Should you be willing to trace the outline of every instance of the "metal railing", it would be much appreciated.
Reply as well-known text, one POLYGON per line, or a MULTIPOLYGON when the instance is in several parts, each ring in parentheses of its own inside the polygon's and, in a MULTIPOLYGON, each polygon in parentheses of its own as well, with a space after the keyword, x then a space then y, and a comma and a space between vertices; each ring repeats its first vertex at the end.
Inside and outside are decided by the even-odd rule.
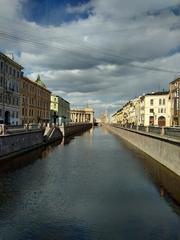
POLYGON ((179 128, 175 127, 177 128, 173 127, 167 128, 169 127, 165 128, 164 129, 164 133, 165 135, 177 138, 180 138, 180 126, 179 128))
POLYGON ((149 126, 148 129, 150 130, 148 132, 159 134, 163 133, 162 132, 162 127, 149 126))
POLYGON ((171 137, 173 138, 180 139, 180 127, 167 127, 151 126, 146 126, 138 125, 140 126, 134 125, 128 125, 124 126, 119 124, 113 124, 111 125, 117 128, 121 128, 130 129, 137 131, 140 131, 148 133, 157 134, 163 136, 171 137))
POLYGON ((0 124, 0 135, 12 134, 25 132, 30 131, 41 129, 42 129, 42 125, 40 124, 35 124, 31 123, 33 124, 16 125, 10 125, 0 124))

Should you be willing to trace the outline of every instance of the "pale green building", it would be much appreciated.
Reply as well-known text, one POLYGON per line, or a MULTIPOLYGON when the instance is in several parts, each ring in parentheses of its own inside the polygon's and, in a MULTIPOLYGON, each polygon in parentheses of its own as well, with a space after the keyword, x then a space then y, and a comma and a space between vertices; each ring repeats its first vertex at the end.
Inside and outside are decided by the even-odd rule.
POLYGON ((51 95, 51 122, 54 123, 61 124, 63 123, 68 124, 70 121, 70 103, 61 97, 56 95, 51 95))

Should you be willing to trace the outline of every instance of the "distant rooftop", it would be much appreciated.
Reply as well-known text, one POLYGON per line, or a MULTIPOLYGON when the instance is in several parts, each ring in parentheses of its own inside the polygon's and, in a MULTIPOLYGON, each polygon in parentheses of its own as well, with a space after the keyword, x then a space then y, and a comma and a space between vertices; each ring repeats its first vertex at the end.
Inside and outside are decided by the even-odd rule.
POLYGON ((169 94, 169 91, 161 91, 157 92, 153 92, 145 94, 145 96, 158 95, 165 95, 169 94))
POLYGON ((16 65, 18 68, 22 70, 23 68, 21 65, 14 61, 15 60, 6 55, 1 52, 0 53, 0 57, 9 62, 12 64, 16 65))
POLYGON ((35 82, 39 85, 45 88, 48 88, 46 86, 41 79, 39 73, 37 79, 35 82))
POLYGON ((180 82, 180 76, 171 82, 169 83, 172 84, 178 82, 180 82))

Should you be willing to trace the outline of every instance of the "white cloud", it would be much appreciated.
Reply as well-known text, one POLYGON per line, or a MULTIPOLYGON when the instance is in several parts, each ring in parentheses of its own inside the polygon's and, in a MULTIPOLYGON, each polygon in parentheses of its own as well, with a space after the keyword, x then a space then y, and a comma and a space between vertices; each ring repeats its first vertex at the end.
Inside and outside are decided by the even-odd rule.
POLYGON ((84 13, 90 11, 92 7, 92 3, 90 2, 89 2, 85 4, 80 4, 77 6, 73 6, 69 4, 67 4, 67 8, 66 9, 67 13, 74 14, 84 13))

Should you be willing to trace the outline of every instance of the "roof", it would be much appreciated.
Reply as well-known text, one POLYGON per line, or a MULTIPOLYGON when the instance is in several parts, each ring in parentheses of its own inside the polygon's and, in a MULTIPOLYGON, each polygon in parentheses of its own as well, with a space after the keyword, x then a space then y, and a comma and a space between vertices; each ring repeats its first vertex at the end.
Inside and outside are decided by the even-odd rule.
POLYGON ((152 96, 165 95, 169 94, 169 91, 164 91, 160 92, 156 92, 148 93, 144 96, 152 96))
POLYGON ((85 109, 70 109, 71 112, 85 112, 83 113, 90 112, 94 112, 94 109, 92 108, 86 109, 88 108, 83 108, 85 109))
POLYGON ((169 83, 172 84, 173 84, 177 82, 180 82, 180 77, 177 78, 171 82, 169 83))
POLYGON ((41 79, 39 73, 36 81, 35 80, 36 83, 44 88, 48 88, 46 86, 41 79))
POLYGON ((28 81, 33 84, 49 92, 50 94, 51 92, 51 91, 44 87, 40 85, 35 81, 31 80, 30 79, 26 77, 22 77, 23 80, 28 81))
POLYGON ((0 57, 1 57, 6 61, 7 61, 13 65, 14 65, 18 68, 22 70, 23 69, 25 69, 23 67, 12 59, 10 58, 6 55, 1 52, 0 53, 0 57))
POLYGON ((55 97, 59 99, 59 98, 65 102, 69 104, 71 103, 69 102, 63 98, 55 94, 51 94, 52 97, 55 97))

